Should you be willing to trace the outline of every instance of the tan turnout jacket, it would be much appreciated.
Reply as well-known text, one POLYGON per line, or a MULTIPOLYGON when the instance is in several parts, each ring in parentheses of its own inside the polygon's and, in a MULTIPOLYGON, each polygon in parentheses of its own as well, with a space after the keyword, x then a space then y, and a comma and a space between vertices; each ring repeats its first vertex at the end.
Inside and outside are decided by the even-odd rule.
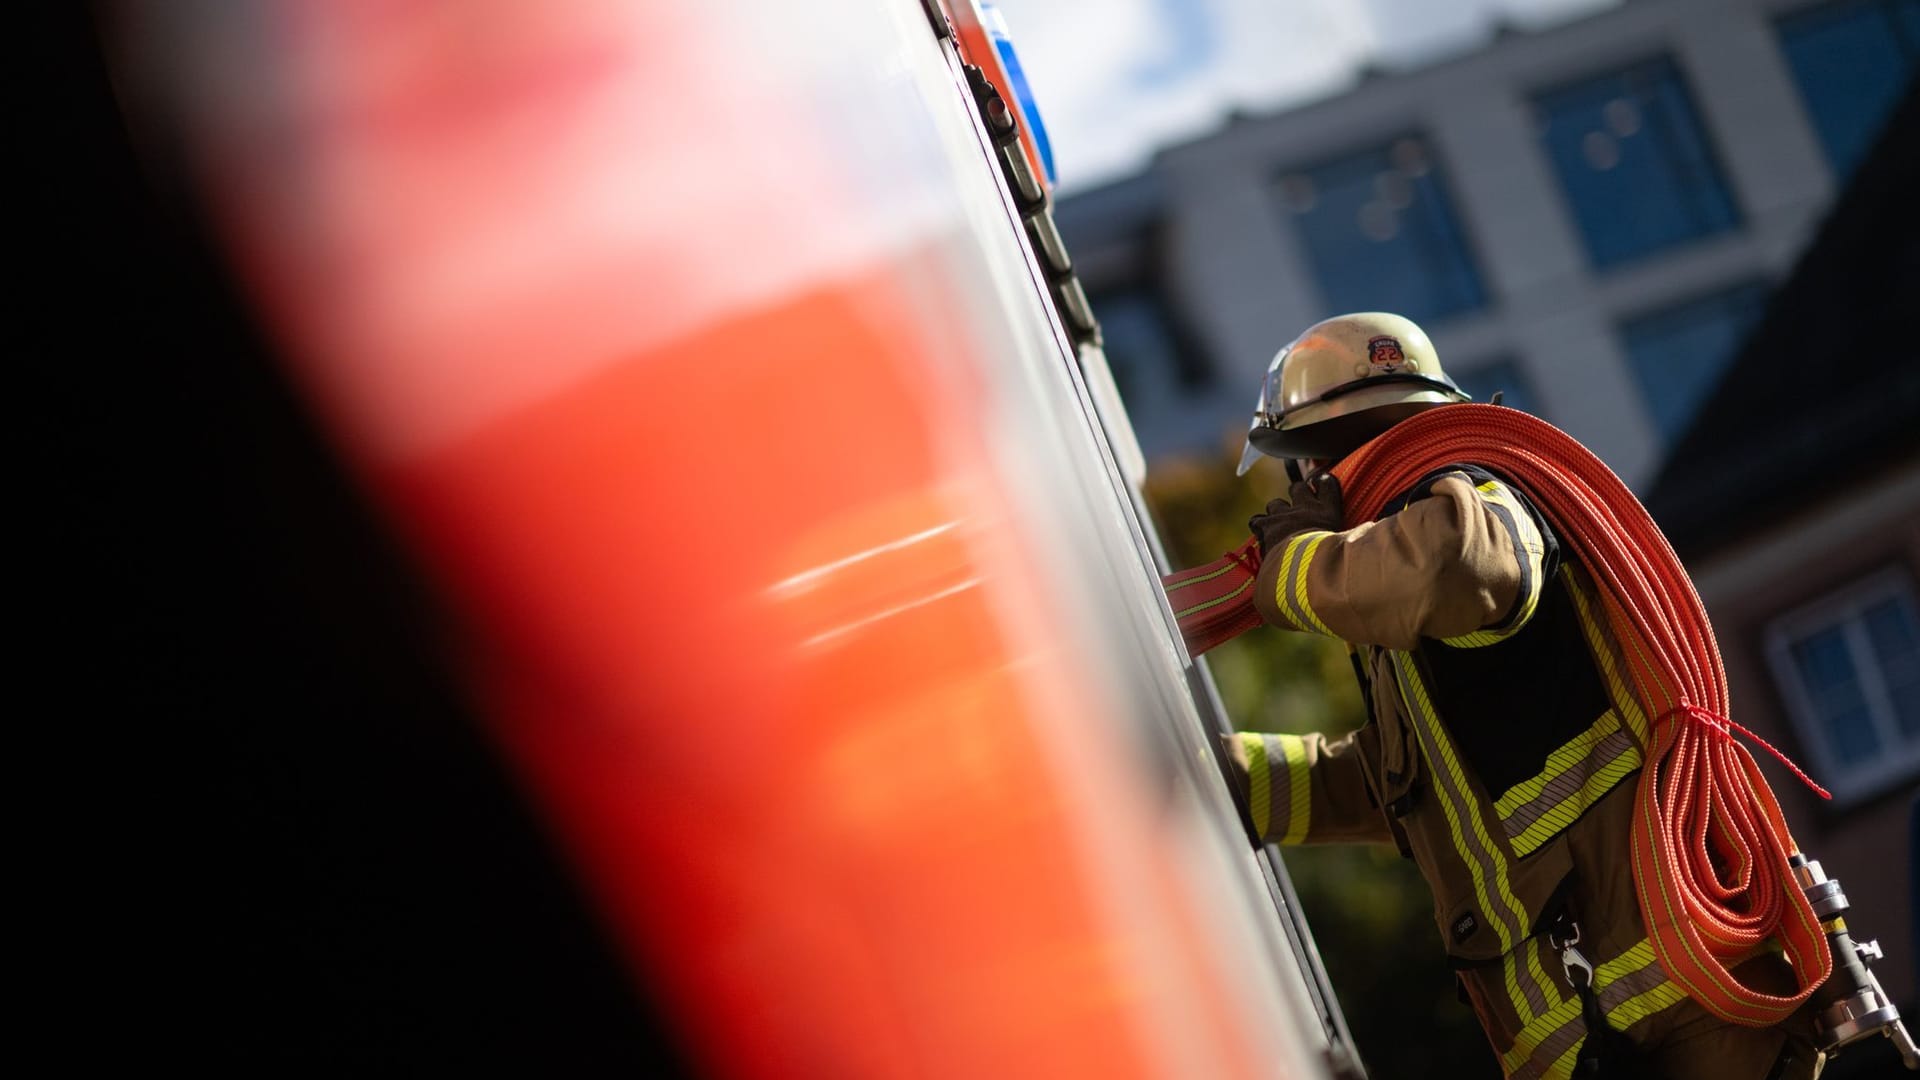
MULTIPOLYGON (((1567 1078, 1585 1031, 1579 1001, 1541 924, 1568 904, 1610 1021, 1650 1052, 1668 1077, 1762 1080, 1784 1047, 1784 1030, 1735 1028, 1710 1016, 1667 979, 1651 953, 1635 899, 1628 850, 1634 791, 1647 738, 1647 719, 1626 691, 1615 641, 1600 618, 1591 581, 1579 566, 1561 557, 1543 519, 1493 474, 1465 466, 1437 474, 1392 505, 1381 519, 1340 532, 1304 532, 1266 554, 1257 584, 1260 614, 1273 626, 1336 637, 1359 647, 1372 721, 1344 737, 1240 733, 1231 748, 1254 827, 1273 843, 1393 842, 1417 864, 1433 892, 1435 929, 1508 1076, 1567 1078)), ((1789 992, 1793 980, 1777 954, 1747 962, 1747 981, 1789 992)))

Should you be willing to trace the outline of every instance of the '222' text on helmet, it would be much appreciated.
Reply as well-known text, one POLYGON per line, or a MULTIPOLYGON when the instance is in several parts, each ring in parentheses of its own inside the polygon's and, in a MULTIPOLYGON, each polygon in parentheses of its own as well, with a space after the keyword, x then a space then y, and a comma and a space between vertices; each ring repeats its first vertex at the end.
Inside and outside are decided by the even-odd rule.
POLYGON ((1470 399, 1444 372, 1427 334, 1413 321, 1391 313, 1368 312, 1338 316, 1315 324, 1278 352, 1269 366, 1237 472, 1243 476, 1261 454, 1277 458, 1337 460, 1401 420, 1429 408, 1470 399))

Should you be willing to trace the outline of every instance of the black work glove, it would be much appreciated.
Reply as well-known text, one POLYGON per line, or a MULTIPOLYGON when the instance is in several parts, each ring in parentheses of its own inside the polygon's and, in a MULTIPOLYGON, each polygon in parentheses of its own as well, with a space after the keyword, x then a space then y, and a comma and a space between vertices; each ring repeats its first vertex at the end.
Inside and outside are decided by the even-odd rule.
POLYGON ((1263 556, 1284 546, 1288 538, 1298 533, 1311 530, 1338 531, 1343 527, 1343 504, 1337 478, 1326 471, 1313 477, 1293 483, 1290 502, 1276 498, 1268 503, 1264 512, 1252 516, 1247 525, 1259 542, 1263 556))

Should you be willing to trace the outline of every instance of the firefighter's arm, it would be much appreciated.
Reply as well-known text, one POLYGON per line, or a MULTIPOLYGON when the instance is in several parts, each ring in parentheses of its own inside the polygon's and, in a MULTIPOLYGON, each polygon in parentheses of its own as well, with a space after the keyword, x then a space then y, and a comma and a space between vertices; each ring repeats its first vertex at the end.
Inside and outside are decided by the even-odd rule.
POLYGON ((1256 588, 1256 606, 1268 624, 1338 637, 1349 642, 1410 650, 1425 636, 1459 646, 1492 645, 1528 622, 1544 585, 1546 544, 1525 503, 1504 484, 1492 479, 1476 485, 1467 475, 1453 472, 1431 483, 1428 494, 1393 515, 1341 531, 1310 530, 1296 533, 1265 554, 1256 588))
POLYGON ((1286 844, 1338 842, 1393 842, 1386 820, 1369 795, 1353 732, 1331 741, 1318 734, 1297 735, 1242 732, 1226 737, 1229 763, 1238 792, 1256 833, 1267 842, 1286 844))

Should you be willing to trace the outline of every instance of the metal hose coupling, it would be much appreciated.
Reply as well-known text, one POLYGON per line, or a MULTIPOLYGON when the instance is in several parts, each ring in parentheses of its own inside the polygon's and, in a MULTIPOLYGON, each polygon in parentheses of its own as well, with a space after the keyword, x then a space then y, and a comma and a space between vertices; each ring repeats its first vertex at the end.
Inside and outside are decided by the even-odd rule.
POLYGON ((1883 955, 1877 941, 1854 942, 1841 915, 1850 905, 1837 879, 1828 879, 1819 862, 1794 851, 1788 861, 1828 939, 1833 958, 1833 972, 1825 984, 1814 994, 1816 1046, 1830 1057, 1848 1045, 1879 1033, 1893 1041, 1907 1069, 1920 1071, 1920 1052, 1903 1024, 1899 1012, 1867 965, 1883 955))

